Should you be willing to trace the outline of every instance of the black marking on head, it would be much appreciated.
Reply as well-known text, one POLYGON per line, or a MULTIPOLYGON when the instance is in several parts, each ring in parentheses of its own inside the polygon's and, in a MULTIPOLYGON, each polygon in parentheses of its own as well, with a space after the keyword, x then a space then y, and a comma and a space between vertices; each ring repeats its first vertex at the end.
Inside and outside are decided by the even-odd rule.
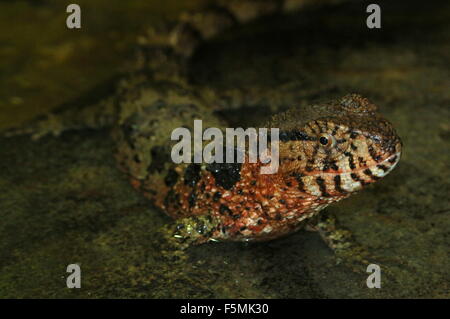
POLYGON ((337 145, 338 144, 341 144, 346 142, 346 140, 347 139, 344 138, 336 140, 337 145))
POLYGON ((303 132, 297 130, 294 130, 290 131, 281 131, 279 134, 279 140, 283 142, 294 141, 311 141, 317 139, 314 137, 312 137, 303 132))
POLYGON ((394 164, 395 163, 397 159, 397 155, 394 156, 394 157, 388 160, 389 163, 394 164))
POLYGON ((351 131, 350 134, 350 138, 355 139, 359 134, 357 132, 351 131))
POLYGON ((323 166, 322 170, 325 171, 330 170, 328 169, 334 165, 335 166, 336 166, 335 162, 336 161, 331 158, 331 150, 326 150, 330 152, 326 152, 327 155, 323 162, 323 166))
POLYGON ((323 197, 329 197, 330 195, 327 191, 325 181, 322 177, 320 177, 320 176, 316 178, 316 182, 318 185, 323 197))
POLYGON ((314 134, 318 134, 318 133, 314 127, 313 127, 311 123, 309 123, 308 126, 314 134))
POLYGON ((360 182, 362 186, 366 185, 368 183, 366 182, 362 179, 355 173, 351 173, 351 178, 355 181, 360 182))
POLYGON ((207 165, 206 169, 212 173, 215 179, 216 184, 226 189, 231 189, 240 179, 240 172, 242 164, 240 163, 212 163, 207 165))
POLYGON ((166 177, 164 179, 165 184, 170 187, 176 184, 177 181, 179 176, 177 172, 173 169, 170 169, 167 173, 166 177))
POLYGON ((193 187, 196 185, 200 178, 200 174, 201 168, 199 164, 191 163, 186 169, 184 175, 184 184, 193 187))
POLYGON ((330 164, 330 166, 332 169, 336 171, 340 169, 339 168, 336 163, 336 161, 332 161, 330 164))
POLYGON ((366 162, 363 157, 358 157, 358 159, 360 166, 362 166, 366 165, 366 162))
POLYGON ((356 167, 354 161, 353 154, 352 154, 349 152, 345 152, 344 155, 348 157, 349 165, 350 169, 355 169, 356 167))
POLYGON ((353 151, 356 151, 357 149, 357 147, 352 143, 351 142, 350 146, 353 151))
POLYGON ((315 160, 315 158, 317 155, 318 151, 320 147, 320 145, 319 144, 315 144, 314 147, 313 152, 311 156, 312 157, 308 159, 308 163, 310 164, 314 164, 315 160))
POLYGON ((342 188, 341 185, 341 177, 340 175, 336 175, 334 178, 335 190, 340 193, 345 194, 348 192, 342 188))
POLYGON ((369 153, 373 160, 377 162, 382 158, 378 155, 377 154, 375 150, 371 144, 368 148, 369 153))
POLYGON ((364 170, 363 173, 368 176, 375 180, 381 179, 380 178, 380 177, 373 175, 372 171, 368 168, 364 170))
POLYGON ((331 133, 331 135, 335 136, 334 135, 336 134, 340 127, 339 125, 336 125, 331 133))
POLYGON ((377 168, 384 170, 382 171, 386 172, 390 169, 384 165, 380 164, 376 166, 379 167, 377 168))
MULTIPOLYGON (((320 134, 321 133, 323 129, 321 126, 320 124, 319 126, 319 124, 316 119, 314 122, 319 129, 320 134)), ((325 123, 327 123, 326 121, 325 123)))
POLYGON ((303 179, 302 181, 303 174, 294 173, 292 176, 294 176, 296 179, 298 183, 298 189, 302 192, 306 192, 305 189, 305 185, 303 179))
POLYGON ((330 157, 332 153, 332 149, 330 148, 326 148, 325 150, 325 154, 329 157, 330 157))

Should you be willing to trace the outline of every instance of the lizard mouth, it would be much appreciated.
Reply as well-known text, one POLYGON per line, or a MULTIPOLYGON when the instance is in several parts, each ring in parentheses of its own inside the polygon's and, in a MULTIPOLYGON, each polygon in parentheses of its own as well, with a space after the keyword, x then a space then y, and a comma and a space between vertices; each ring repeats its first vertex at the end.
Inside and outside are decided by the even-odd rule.
POLYGON ((383 177, 390 173, 397 165, 403 152, 399 151, 389 156, 385 159, 380 162, 375 166, 370 169, 372 170, 374 175, 379 177, 383 177))
MULTIPOLYGON (((398 151, 373 165, 366 167, 361 168, 352 172, 344 172, 340 173, 338 178, 340 182, 339 187, 335 186, 336 194, 345 193, 349 194, 353 192, 361 190, 365 186, 373 183, 381 179, 391 172, 395 168, 399 161, 401 156, 401 151, 398 151)), ((334 180, 336 183, 336 176, 334 180)))
POLYGON ((374 181, 380 178, 382 178, 388 174, 395 168, 399 161, 401 156, 401 151, 399 151, 389 156, 383 160, 374 165, 363 170, 363 173, 368 176, 373 178, 375 180, 374 181))
POLYGON ((381 179, 391 172, 395 168, 399 161, 401 156, 401 151, 398 151, 377 163, 368 167, 364 168, 352 173, 348 173, 345 175, 349 175, 347 187, 349 191, 357 191, 361 189, 366 185, 371 184, 381 179))
POLYGON ((381 158, 376 158, 378 154, 373 155, 369 150, 370 155, 374 161, 370 162, 368 166, 361 166, 351 171, 343 172, 341 173, 342 178, 347 181, 347 190, 350 192, 359 190, 365 186, 381 179, 390 173, 397 165, 401 157, 402 149, 402 144, 399 138, 395 142, 387 144, 384 149, 387 154, 381 158))

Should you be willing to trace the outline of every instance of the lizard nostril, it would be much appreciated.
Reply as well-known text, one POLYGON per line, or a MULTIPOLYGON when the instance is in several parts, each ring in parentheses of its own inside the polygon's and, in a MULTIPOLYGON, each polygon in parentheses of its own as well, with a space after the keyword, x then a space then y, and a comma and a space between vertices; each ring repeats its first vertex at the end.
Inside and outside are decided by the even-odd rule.
POLYGON ((379 136, 375 135, 371 136, 371 138, 372 142, 379 145, 380 144, 382 144, 383 140, 383 138, 379 136))

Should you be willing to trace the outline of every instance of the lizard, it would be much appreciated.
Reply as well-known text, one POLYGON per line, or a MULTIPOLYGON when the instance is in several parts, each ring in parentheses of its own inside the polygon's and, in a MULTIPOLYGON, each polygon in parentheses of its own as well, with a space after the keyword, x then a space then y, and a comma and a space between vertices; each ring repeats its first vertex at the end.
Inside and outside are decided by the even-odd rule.
POLYGON ((382 117, 374 103, 357 94, 349 94, 337 100, 306 106, 296 103, 287 111, 275 115, 261 126, 280 129, 279 141, 280 165, 277 173, 268 175, 260 174, 261 163, 227 163, 175 164, 170 160, 171 132, 176 127, 192 128, 194 119, 201 119, 206 127, 226 127, 226 122, 215 114, 214 92, 203 92, 190 83, 186 74, 187 62, 201 43, 215 37, 230 27, 246 23, 266 15, 290 12, 308 3, 301 0, 279 0, 267 1, 246 0, 242 1, 219 1, 202 11, 182 14, 177 21, 154 28, 140 38, 136 56, 128 66, 129 74, 118 82, 116 94, 100 101, 93 108, 64 110, 60 113, 52 113, 24 128, 7 132, 7 135, 29 133, 36 139, 50 133, 57 135, 68 129, 113 126, 112 135, 116 143, 116 157, 119 168, 127 175, 134 187, 176 221, 167 226, 163 234, 180 249, 211 241, 260 241, 271 240, 294 232, 306 225, 317 230, 331 247, 338 249, 340 237, 349 237, 337 230, 333 220, 327 224, 324 218, 313 226, 309 225, 326 206, 346 198, 387 175, 400 161, 402 143, 391 123, 382 117))

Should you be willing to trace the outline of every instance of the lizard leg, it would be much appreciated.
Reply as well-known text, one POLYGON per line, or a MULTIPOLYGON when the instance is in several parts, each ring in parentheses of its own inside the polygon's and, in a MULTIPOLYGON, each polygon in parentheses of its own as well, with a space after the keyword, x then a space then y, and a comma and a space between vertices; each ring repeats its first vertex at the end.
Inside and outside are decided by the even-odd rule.
POLYGON ((160 230, 160 232, 164 241, 162 244, 161 250, 163 254, 168 256, 179 253, 192 245, 200 244, 209 241, 213 241, 211 238, 213 233, 217 230, 220 224, 219 220, 209 215, 201 215, 199 216, 192 216, 178 219, 173 223, 163 226, 160 230))
POLYGON ((340 226, 335 216, 329 213, 327 214, 320 214, 307 225, 307 230, 317 231, 318 233, 330 249, 335 253, 337 265, 343 263, 352 268, 352 270, 361 271, 361 265, 365 265, 364 272, 368 264, 372 263, 368 261, 372 257, 364 247, 357 243, 349 230, 340 226))
POLYGON ((374 254, 357 242, 350 231, 340 226, 336 217, 332 214, 323 214, 318 216, 315 220, 310 221, 306 229, 312 231, 317 231, 324 241, 335 253, 337 264, 343 264, 355 273, 367 273, 367 266, 370 264, 375 264, 381 267, 384 277, 391 282, 397 282, 397 275, 406 269, 412 272, 417 271, 413 267, 404 262, 401 258, 394 256, 385 256, 374 254))

